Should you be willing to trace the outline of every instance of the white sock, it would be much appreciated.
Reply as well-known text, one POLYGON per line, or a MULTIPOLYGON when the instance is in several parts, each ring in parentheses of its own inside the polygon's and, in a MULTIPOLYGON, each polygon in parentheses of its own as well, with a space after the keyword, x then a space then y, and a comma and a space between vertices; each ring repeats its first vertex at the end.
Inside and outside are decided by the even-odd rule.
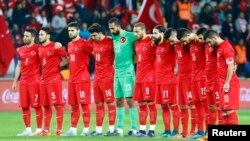
POLYGON ((89 127, 85 128, 83 130, 84 133, 89 133, 89 127))
POLYGON ((36 130, 37 132, 41 132, 43 130, 41 128, 37 128, 36 130))
POLYGON ((146 129, 146 125, 140 125, 140 130, 141 130, 145 131, 146 129))
POLYGON ((26 131, 31 132, 32 132, 32 131, 31 127, 26 127, 26 131))
POLYGON ((96 129, 97 134, 98 133, 102 133, 102 126, 97 126, 96 129))
POLYGON ((77 132, 77 128, 73 127, 72 127, 69 129, 73 132, 77 132))
POLYGON ((150 130, 154 130, 153 131, 155 130, 155 125, 150 125, 150 130))
POLYGON ((114 125, 110 125, 109 128, 109 130, 112 134, 114 131, 114 125))
POLYGON ((131 131, 135 134, 138 132, 134 129, 131 129, 131 131))
POLYGON ((123 129, 118 128, 117 130, 119 134, 123 134, 123 129))

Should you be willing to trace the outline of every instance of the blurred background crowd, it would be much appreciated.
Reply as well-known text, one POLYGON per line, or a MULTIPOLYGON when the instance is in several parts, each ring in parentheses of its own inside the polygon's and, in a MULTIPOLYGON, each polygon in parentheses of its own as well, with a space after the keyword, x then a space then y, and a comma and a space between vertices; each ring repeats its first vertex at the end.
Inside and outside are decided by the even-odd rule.
MULTIPOLYGON (((80 36, 85 39, 89 39, 90 33, 86 30, 91 24, 97 22, 103 25, 105 34, 109 34, 108 27, 108 20, 114 16, 120 19, 124 28, 130 31, 132 30, 133 25, 137 20, 138 13, 142 6, 143 0, 0 0, 0 7, 7 22, 9 30, 15 43, 15 47, 17 48, 23 45, 22 34, 25 28, 30 27, 34 28, 38 30, 43 26, 50 26, 52 33, 52 40, 60 42, 66 47, 69 40, 66 27, 68 22, 78 21, 81 26, 80 36)), ((234 47, 236 54, 236 61, 238 65, 237 74, 243 79, 250 78, 250 0, 158 0, 163 17, 165 26, 174 28, 185 27, 194 31, 201 27, 207 27, 218 31, 224 39, 228 39, 234 47)), ((13 77, 13 72, 15 65, 12 65, 13 68, 9 72, 8 77, 13 77)), ((93 58, 90 67, 90 72, 94 73, 93 58)), ((68 69, 66 67, 62 69, 68 69)), ((15 60, 16 63, 17 58, 15 60)))

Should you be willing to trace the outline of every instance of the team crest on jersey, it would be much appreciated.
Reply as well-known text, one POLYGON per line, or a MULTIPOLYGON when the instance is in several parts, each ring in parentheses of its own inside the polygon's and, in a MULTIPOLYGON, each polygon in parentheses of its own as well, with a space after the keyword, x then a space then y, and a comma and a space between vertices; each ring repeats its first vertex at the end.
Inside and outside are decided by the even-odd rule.
POLYGON ((47 55, 52 55, 52 53, 53 52, 49 51, 48 50, 47 55))
POLYGON ((145 47, 143 47, 143 51, 147 51, 147 48, 145 47))
POLYGON ((163 48, 161 48, 161 52, 165 52, 165 49, 163 48))
POLYGON ((35 51, 31 51, 31 55, 36 55, 36 52, 35 51))
POLYGON ((101 47, 100 49, 101 51, 105 51, 104 47, 101 47))
POLYGON ((75 51, 79 51, 80 50, 78 46, 77 48, 76 46, 75 51))
POLYGON ((123 43, 127 40, 126 39, 125 37, 121 37, 120 42, 123 43))

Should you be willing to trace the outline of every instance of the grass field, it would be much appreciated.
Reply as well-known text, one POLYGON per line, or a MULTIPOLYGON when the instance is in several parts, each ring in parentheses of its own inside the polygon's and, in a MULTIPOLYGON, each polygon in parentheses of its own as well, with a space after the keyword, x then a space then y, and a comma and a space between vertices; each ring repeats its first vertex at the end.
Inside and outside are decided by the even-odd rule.
MULTIPOLYGON (((171 139, 156 138, 163 132, 163 125, 161 116, 161 112, 159 110, 158 115, 158 117, 156 129, 156 137, 154 138, 136 138, 114 137, 80 137, 82 136, 72 137, 52 137, 54 136, 48 137, 16 137, 16 133, 17 134, 23 131, 24 127, 23 121, 22 120, 22 116, 21 112, 0 112, 0 140, 3 141, 58 141, 83 141, 81 140, 90 141, 100 141, 98 140, 105 141, 141 141, 158 140, 171 141, 171 139)), ((250 124, 250 111, 249 109, 247 110, 241 110, 238 112, 239 116, 239 124, 250 124)), ((63 132, 67 131, 70 127, 70 111, 66 111, 65 114, 64 122, 63 127, 63 132)), ((126 112, 124 133, 127 133, 129 129, 130 125, 129 114, 127 110, 126 112)), ((92 111, 91 124, 90 131, 93 131, 95 128, 95 111, 92 111)), ((51 132, 54 133, 56 128, 55 115, 53 115, 51 125, 51 132)), ((78 136, 82 132, 83 124, 82 119, 80 119, 78 125, 78 136)), ((103 132, 104 134, 108 129, 108 125, 107 114, 105 117, 103 132)), ((35 129, 34 125, 35 121, 34 116, 34 111, 32 114, 32 121, 33 125, 32 126, 34 131, 35 129)))

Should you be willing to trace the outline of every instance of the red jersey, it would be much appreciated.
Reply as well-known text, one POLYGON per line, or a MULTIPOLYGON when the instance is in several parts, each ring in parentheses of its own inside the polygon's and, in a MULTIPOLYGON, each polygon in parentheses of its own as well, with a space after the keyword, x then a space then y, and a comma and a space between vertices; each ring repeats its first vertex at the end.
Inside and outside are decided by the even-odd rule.
POLYGON ((68 43, 68 48, 69 64, 70 74, 69 78, 69 82, 75 83, 84 82, 90 82, 90 75, 88 70, 89 64, 89 59, 92 52, 92 46, 90 42, 81 38, 76 41, 72 41, 68 43))
MULTIPOLYGON (((230 41, 226 40, 219 45, 218 44, 217 59, 217 68, 219 79, 221 85, 224 85, 227 74, 228 64, 235 64, 235 54, 234 50, 232 46, 229 42, 230 41)), ((235 72, 234 72, 230 83, 238 83, 238 78, 235 72)))
POLYGON ((95 59, 95 71, 94 80, 100 82, 104 82, 109 81, 113 82, 114 76, 114 65, 113 67, 114 60, 113 43, 112 39, 106 37, 101 41, 93 41, 92 43, 93 47, 93 51, 95 59))
POLYGON ((21 61, 21 77, 20 82, 22 83, 31 84, 39 82, 40 78, 40 62, 38 53, 38 49, 39 45, 35 44, 29 47, 27 46, 23 46, 17 49, 18 56, 20 61, 21 61))
POLYGON ((179 43, 175 45, 175 49, 177 57, 178 71, 178 79, 186 79, 191 78, 192 72, 192 62, 190 54, 189 46, 187 45, 182 44, 184 43, 179 43))
POLYGON ((146 39, 141 40, 137 40, 135 43, 135 52, 137 60, 136 78, 136 82, 138 83, 143 82, 155 82, 155 74, 154 70, 155 58, 155 46, 154 48, 151 44, 151 38, 149 37, 144 38, 146 39))
POLYGON ((54 49, 55 44, 54 42, 50 42, 48 45, 39 47, 39 55, 40 61, 42 68, 42 78, 41 83, 50 83, 51 81, 60 80, 61 80, 60 69, 60 65, 61 57, 65 57, 66 56, 66 52, 64 48, 54 49))
POLYGON ((206 80, 208 84, 213 84, 216 79, 218 78, 217 69, 217 48, 214 48, 206 44, 205 46, 206 60, 206 80))
POLYGON ((206 63, 205 50, 205 45, 203 43, 194 41, 189 44, 190 49, 190 53, 192 61, 192 81, 205 80, 205 67, 206 63))
POLYGON ((162 84, 177 84, 176 75, 175 77, 174 70, 176 60, 175 55, 175 51, 174 46, 171 46, 169 41, 164 41, 164 42, 158 45, 157 44, 156 51, 156 82, 162 84))

